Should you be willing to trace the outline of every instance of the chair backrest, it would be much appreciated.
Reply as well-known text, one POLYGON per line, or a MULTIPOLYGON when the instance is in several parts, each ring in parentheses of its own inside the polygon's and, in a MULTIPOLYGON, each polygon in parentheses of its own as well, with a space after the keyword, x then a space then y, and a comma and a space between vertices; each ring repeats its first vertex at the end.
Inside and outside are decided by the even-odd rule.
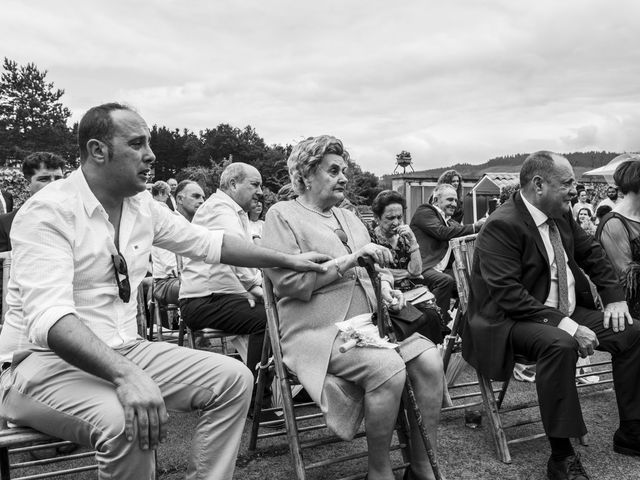
POLYGON ((0 313, 0 326, 4 321, 4 316, 7 310, 6 295, 7 295, 8 283, 10 275, 11 261, 11 251, 5 252, 0 252, 0 264, 2 267, 2 309, 0 313))
MULTIPOLYGON (((273 290, 273 285, 270 279, 265 275, 263 275, 263 299, 267 317, 268 329, 276 334, 271 338, 279 338, 279 318, 277 310, 277 304, 273 290)), ((274 350, 281 352, 279 342, 277 346, 273 345, 274 350)))
POLYGON ((459 307, 463 313, 466 313, 468 304, 470 290, 469 281, 475 247, 475 241, 478 234, 472 234, 466 236, 455 238, 450 240, 450 244, 454 258, 453 270, 457 285, 459 300, 459 307))

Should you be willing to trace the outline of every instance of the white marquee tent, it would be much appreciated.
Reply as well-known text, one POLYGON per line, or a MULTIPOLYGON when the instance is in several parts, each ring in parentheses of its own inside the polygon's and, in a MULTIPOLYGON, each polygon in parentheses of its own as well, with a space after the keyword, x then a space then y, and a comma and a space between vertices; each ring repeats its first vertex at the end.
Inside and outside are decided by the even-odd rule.
POLYGON ((607 164, 598 168, 585 172, 582 176, 603 176, 609 184, 614 184, 613 175, 618 165, 623 162, 627 160, 640 160, 640 154, 636 153, 624 153, 614 158, 607 164))

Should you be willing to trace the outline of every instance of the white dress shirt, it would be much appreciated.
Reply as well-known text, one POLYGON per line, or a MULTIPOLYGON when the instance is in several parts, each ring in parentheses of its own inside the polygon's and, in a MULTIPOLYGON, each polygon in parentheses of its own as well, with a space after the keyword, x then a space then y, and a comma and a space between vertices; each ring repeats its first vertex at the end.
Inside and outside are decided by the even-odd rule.
MULTIPOLYGON (((178 278, 178 270, 176 256, 174 252, 159 247, 153 246, 151 254, 152 256, 152 274, 154 279, 178 278)), ((159 206, 168 209, 172 214, 182 216, 178 211, 171 211, 166 203, 158 202, 159 206)))
MULTIPOLYGON (((559 297, 557 265, 555 260, 555 256, 549 233, 549 225, 546 223, 549 217, 536 207, 529 202, 523 195, 522 200, 532 217, 542 238, 550 264, 551 279, 551 283, 549 295, 544 303, 547 306, 558 309, 559 297)), ((575 278, 570 268, 567 267, 568 299, 569 316, 573 313, 576 306, 575 283, 575 278)), ((559 324, 558 327, 573 336, 578 328, 578 324, 569 317, 564 317, 559 324)), ((565 250, 564 254, 568 266, 568 258, 565 250)))
POLYGON ((119 248, 127 263, 131 287, 131 300, 125 304, 119 297, 112 257, 117 252, 114 240, 114 229, 105 210, 88 186, 81 168, 67 178, 53 183, 29 199, 17 214, 11 230, 12 251, 12 265, 7 297, 8 309, 0 336, 0 361, 10 361, 14 352, 37 348, 48 349, 48 330, 63 316, 73 314, 110 347, 118 347, 137 339, 136 306, 137 288, 146 273, 151 247, 155 245, 208 262, 220 262, 223 231, 213 233, 204 228, 192 225, 184 218, 159 205, 146 191, 124 200, 120 224, 119 248))
MULTIPOLYGON (((179 298, 192 298, 208 296, 214 293, 225 294, 244 294, 253 287, 261 285, 262 277, 259 269, 233 266, 222 264, 208 264, 198 260, 185 259, 182 272, 181 283, 179 298)), ((252 243, 252 237, 249 231, 249 221, 247 213, 227 194, 219 189, 196 210, 192 223, 203 226, 212 231, 220 230, 240 236, 252 243)))

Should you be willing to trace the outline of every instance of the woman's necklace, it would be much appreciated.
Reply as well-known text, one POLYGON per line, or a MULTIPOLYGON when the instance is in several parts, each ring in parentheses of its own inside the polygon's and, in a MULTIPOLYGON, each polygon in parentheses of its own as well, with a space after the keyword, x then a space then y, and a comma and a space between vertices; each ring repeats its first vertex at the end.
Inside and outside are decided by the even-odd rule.
POLYGON ((325 218, 331 218, 332 216, 331 210, 329 213, 325 213, 321 212, 303 204, 297 197, 295 201, 301 206, 305 209, 312 212, 317 214, 325 218))

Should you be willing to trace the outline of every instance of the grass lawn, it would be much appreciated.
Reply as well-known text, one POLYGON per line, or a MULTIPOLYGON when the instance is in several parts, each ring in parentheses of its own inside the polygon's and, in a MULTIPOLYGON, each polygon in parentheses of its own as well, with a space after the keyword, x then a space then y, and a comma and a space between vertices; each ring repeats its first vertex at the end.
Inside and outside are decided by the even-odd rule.
MULTIPOLYGON (((481 428, 473 429, 465 427, 463 411, 445 412, 439 428, 438 452, 441 469, 448 480, 457 479, 466 480, 485 479, 546 480, 546 464, 549 454, 548 442, 543 438, 511 446, 512 464, 506 465, 497 460, 485 417, 481 428)), ((584 465, 593 480, 640 480, 640 457, 633 458, 616 454, 612 451, 612 437, 617 425, 617 410, 614 392, 606 387, 596 387, 589 392, 582 390, 581 401, 586 424, 589 430, 589 446, 577 446, 576 450, 582 454, 584 465)), ((259 445, 259 451, 251 455, 247 450, 250 420, 246 425, 234 478, 239 480, 288 479, 293 478, 289 453, 283 437, 263 440, 259 445)), ((197 418, 195 414, 173 414, 170 421, 168 442, 161 446, 159 453, 159 479, 164 480, 176 480, 184 477, 190 440, 197 418)), ((364 461, 339 468, 324 468, 310 471, 306 477, 311 480, 332 479, 350 472, 364 472, 364 461)), ((319 448, 305 454, 305 458, 325 457, 358 449, 364 440, 357 440, 348 444, 341 444, 319 448)), ((512 382, 505 404, 536 398, 534 385, 512 382)), ((66 477, 78 480, 92 479, 96 478, 95 471, 66 477)), ((539 423, 524 428, 536 432, 541 431, 541 427, 539 423)), ((471 378, 471 372, 465 371, 462 377, 471 378)), ((597 354, 595 358, 602 358, 603 354, 597 354)))

